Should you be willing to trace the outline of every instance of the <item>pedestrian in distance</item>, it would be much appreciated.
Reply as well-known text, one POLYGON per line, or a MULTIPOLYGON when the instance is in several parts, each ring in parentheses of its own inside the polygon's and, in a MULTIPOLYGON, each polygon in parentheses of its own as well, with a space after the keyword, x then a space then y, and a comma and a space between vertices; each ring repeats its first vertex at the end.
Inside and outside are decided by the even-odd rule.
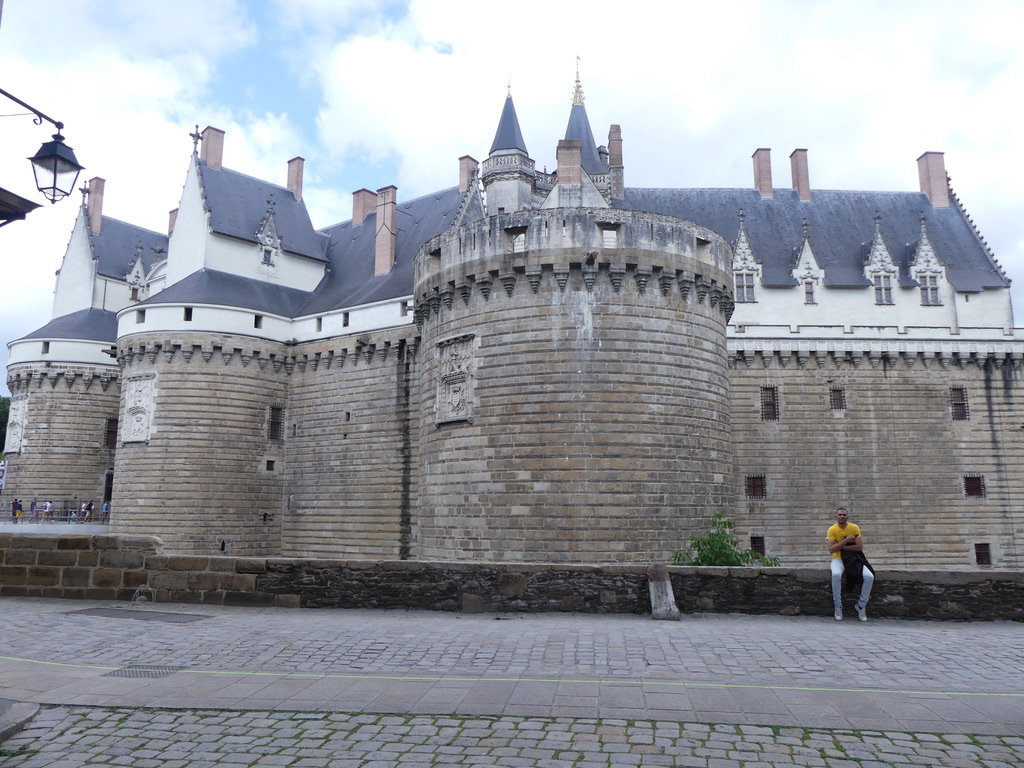
POLYGON ((829 528, 827 534, 827 547, 831 557, 831 585, 834 607, 834 619, 840 622, 843 618, 842 600, 843 586, 843 578, 845 574, 848 587, 854 582, 860 581, 860 593, 855 607, 859 621, 867 621, 866 607, 873 587, 874 573, 863 552, 863 540, 859 526, 849 521, 849 511, 840 506, 836 511, 836 523, 829 528))

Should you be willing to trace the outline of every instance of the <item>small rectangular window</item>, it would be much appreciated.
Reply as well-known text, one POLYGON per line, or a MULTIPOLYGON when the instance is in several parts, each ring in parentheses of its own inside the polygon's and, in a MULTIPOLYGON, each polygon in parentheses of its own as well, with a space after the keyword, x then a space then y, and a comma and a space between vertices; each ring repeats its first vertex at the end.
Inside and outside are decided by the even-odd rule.
POLYGON ((830 409, 833 411, 845 411, 847 407, 845 391, 844 386, 834 385, 830 387, 829 398, 830 396, 830 409))
POLYGON ((969 420, 969 409, 967 392, 965 387, 961 386, 954 386, 950 388, 950 400, 951 416, 953 420, 964 421, 969 420))
POLYGON ((117 447, 118 426, 118 417, 111 417, 106 419, 105 426, 104 446, 109 449, 113 449, 117 447))
POLYGON ((191 322, 193 319, 193 307, 185 307, 183 311, 183 318, 185 322, 191 322))
POLYGON ((258 314, 254 315, 254 328, 259 329, 263 328, 263 316, 258 314))
POLYGON ((146 310, 136 310, 136 323, 141 324, 145 322, 146 318, 146 310))
POLYGON ((762 474, 745 475, 745 498, 752 499, 767 499, 766 475, 762 474))
POLYGON ((43 342, 42 343, 42 354, 49 354, 50 350, 50 343, 49 341, 45 341, 43 342))
POLYGON ((779 413, 778 390, 776 386, 762 386, 760 389, 760 395, 761 421, 779 421, 779 413))
POLYGON ((266 462, 266 471, 274 471, 276 464, 275 460, 271 460, 267 459, 266 462))
POLYGON ((342 323, 343 327, 348 327, 350 323, 350 313, 345 311, 342 315, 342 323))
POLYGON ((986 492, 984 480, 984 476, 979 474, 964 475, 963 480, 964 495, 968 498, 986 498, 986 492))
POLYGON ((976 564, 981 565, 991 565, 992 563, 990 547, 989 543, 974 543, 976 564))
POLYGON ((887 275, 875 275, 873 278, 875 293, 875 301, 876 305, 893 305, 891 281, 891 276, 887 275))
POLYGON ((263 248, 262 253, 262 263, 265 265, 273 265, 273 248, 263 248))
POLYGON ((931 275, 918 275, 918 281, 920 285, 921 301, 922 306, 939 306, 940 302, 938 294, 938 280, 937 276, 931 275))
POLYGON ((735 291, 736 295, 735 300, 738 303, 755 303, 754 274, 750 273, 735 273, 735 291))
POLYGON ((755 552, 763 556, 766 554, 765 547, 765 537, 761 536, 750 536, 750 549, 755 552))
POLYGON ((618 248, 618 234, 616 229, 612 228, 602 228, 602 244, 604 248, 618 248))
POLYGON ((815 304, 814 289, 814 283, 811 281, 806 281, 804 284, 805 300, 805 304, 810 305, 815 304))
POLYGON ((277 406, 271 406, 269 410, 268 429, 268 437, 270 440, 277 441, 283 440, 284 432, 284 411, 283 407, 277 406))
POLYGON ((400 317, 407 317, 411 310, 411 302, 406 301, 402 301, 399 306, 400 312, 400 317))
POLYGON ((139 287, 132 287, 130 290, 130 299, 133 301, 137 301, 139 298, 139 287))
POLYGON ((323 317, 317 317, 315 323, 316 332, 322 332, 323 328, 323 317))

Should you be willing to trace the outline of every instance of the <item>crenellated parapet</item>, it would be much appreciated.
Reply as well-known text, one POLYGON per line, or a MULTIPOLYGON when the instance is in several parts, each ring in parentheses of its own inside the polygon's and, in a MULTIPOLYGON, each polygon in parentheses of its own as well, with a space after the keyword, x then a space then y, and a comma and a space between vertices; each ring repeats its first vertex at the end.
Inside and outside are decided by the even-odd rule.
POLYGON ((27 394, 34 391, 44 391, 57 390, 76 393, 96 391, 107 392, 113 383, 115 392, 119 374, 117 368, 99 369, 93 366, 55 363, 15 365, 8 368, 7 384, 12 395, 27 394))
POLYGON ((882 370, 903 369, 1006 369, 1024 372, 1024 345, 1007 343, 990 344, 966 341, 962 342, 878 343, 861 345, 831 341, 816 345, 806 344, 796 345, 767 340, 740 344, 734 341, 730 343, 730 364, 733 369, 757 368, 762 369, 882 370))
POLYGON ((614 209, 554 209, 497 215, 455 228, 427 242, 417 254, 414 296, 417 326, 443 313, 476 311, 496 297, 512 300, 518 294, 586 292, 614 301, 627 293, 651 301, 676 302, 710 314, 719 314, 727 323, 734 308, 731 247, 719 235, 701 226, 667 216, 614 209))

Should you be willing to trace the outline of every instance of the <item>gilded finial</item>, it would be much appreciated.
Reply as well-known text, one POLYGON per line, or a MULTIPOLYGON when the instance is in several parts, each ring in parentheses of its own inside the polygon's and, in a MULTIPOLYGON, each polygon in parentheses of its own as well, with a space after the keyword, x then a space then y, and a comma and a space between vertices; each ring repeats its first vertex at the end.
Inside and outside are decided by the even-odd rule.
POLYGON ((580 105, 584 105, 585 99, 580 81, 579 68, 580 57, 577 54, 576 59, 577 64, 576 71, 576 76, 574 92, 572 106, 580 105))

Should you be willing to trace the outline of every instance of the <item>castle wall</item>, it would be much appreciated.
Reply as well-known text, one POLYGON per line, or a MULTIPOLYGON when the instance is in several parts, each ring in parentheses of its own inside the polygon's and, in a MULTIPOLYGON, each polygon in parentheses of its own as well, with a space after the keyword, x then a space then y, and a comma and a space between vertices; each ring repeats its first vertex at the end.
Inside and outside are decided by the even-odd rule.
POLYGON ((971 353, 929 352, 805 352, 771 351, 767 342, 764 351, 747 351, 736 358, 731 372, 737 494, 735 513, 738 537, 745 547, 749 535, 764 536, 767 554, 778 556, 787 567, 826 563, 825 536, 837 506, 846 506, 864 533, 867 554, 872 563, 889 568, 977 568, 975 544, 988 544, 993 567, 1019 569, 1024 565, 1024 551, 1014 535, 1024 521, 1019 499, 1024 498, 1022 379, 1020 354, 971 353), (778 421, 762 419, 761 387, 777 387, 778 421), (967 399, 967 419, 953 419, 950 388, 962 387, 967 399), (747 498, 747 476, 764 475, 766 498, 747 498), (985 495, 975 498, 965 489, 965 476, 981 477, 985 495), (835 410, 831 389, 842 388, 846 408, 835 410))
POLYGON ((7 452, 8 470, 6 487, 2 495, 7 511, 12 498, 23 499, 25 515, 29 515, 29 504, 34 497, 40 503, 50 499, 58 510, 92 499, 97 514, 103 501, 107 472, 114 468, 114 449, 106 447, 107 418, 117 418, 119 397, 118 370, 112 367, 101 369, 89 365, 35 363, 8 366, 8 387, 12 393, 11 416, 8 426, 7 452))
POLYGON ((731 306, 731 249, 715 234, 674 218, 622 211, 567 209, 495 217, 457 228, 427 243, 417 256, 415 298, 422 335, 420 362, 422 480, 419 510, 420 557, 431 559, 546 562, 644 562, 665 557, 716 508, 731 507, 734 499, 725 326, 731 306))
POLYGON ((138 335, 121 340, 117 351, 122 368, 121 432, 117 454, 111 531, 120 534, 144 533, 161 537, 173 551, 195 554, 272 554, 280 552, 285 449, 283 433, 275 434, 273 408, 285 408, 287 396, 286 345, 248 337, 208 333, 170 339, 154 335, 138 335))
POLYGON ((418 409, 415 375, 415 328, 408 327, 299 345, 294 350, 296 363, 291 376, 286 435, 288 496, 282 547, 284 556, 392 558, 408 558, 412 547, 412 517, 418 480, 418 448, 410 418, 418 409))

